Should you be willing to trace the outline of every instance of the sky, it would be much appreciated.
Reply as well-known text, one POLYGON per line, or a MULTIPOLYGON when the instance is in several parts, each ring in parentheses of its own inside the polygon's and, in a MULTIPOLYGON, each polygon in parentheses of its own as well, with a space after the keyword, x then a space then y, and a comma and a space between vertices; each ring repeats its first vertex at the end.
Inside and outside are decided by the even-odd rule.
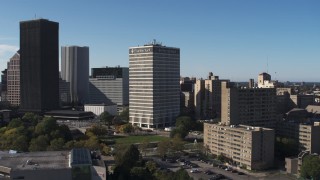
POLYGON ((166 46, 180 48, 180 58, 181 76, 189 76, 206 78, 209 72, 232 81, 246 81, 250 78, 257 79, 258 73, 267 72, 276 80, 283 81, 320 81, 320 0, 270 0, 266 1, 252 0, 163 0, 159 1, 143 0, 91 0, 75 0, 71 1, 53 0, 1 0, 0 5, 0 70, 6 69, 6 63, 19 47, 19 21, 42 18, 59 22, 59 46, 71 45, 90 46, 90 68, 107 66, 112 67, 119 66, 129 67, 128 48, 134 46, 143 45, 155 39, 166 46))

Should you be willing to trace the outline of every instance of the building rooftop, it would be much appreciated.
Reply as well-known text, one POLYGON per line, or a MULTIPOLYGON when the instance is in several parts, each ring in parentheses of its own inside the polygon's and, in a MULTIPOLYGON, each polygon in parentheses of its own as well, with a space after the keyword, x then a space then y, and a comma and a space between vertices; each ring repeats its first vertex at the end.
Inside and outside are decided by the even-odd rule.
POLYGON ((259 127, 244 125, 227 125, 219 123, 204 123, 206 124, 210 124, 221 127, 228 129, 232 129, 230 128, 234 129, 246 131, 259 131, 274 130, 272 129, 263 127, 259 127))
POLYGON ((55 110, 51 111, 47 111, 45 114, 45 116, 53 117, 59 119, 67 119, 71 120, 73 119, 77 120, 90 119, 94 117, 94 114, 91 112, 80 111, 66 110, 55 110))
POLYGON ((74 148, 76 149, 72 149, 71 154, 71 160, 70 164, 73 166, 74 165, 92 165, 92 162, 91 155, 88 149, 82 148, 74 148))
POLYGON ((69 168, 69 152, 67 151, 45 151, 41 152, 37 152, 17 153, 1 152, 0 155, 0 166, 6 167, 12 170, 26 170, 47 169, 60 169, 69 168))
POLYGON ((314 105, 308 105, 306 108, 307 111, 311 113, 318 114, 320 114, 320 106, 314 105))

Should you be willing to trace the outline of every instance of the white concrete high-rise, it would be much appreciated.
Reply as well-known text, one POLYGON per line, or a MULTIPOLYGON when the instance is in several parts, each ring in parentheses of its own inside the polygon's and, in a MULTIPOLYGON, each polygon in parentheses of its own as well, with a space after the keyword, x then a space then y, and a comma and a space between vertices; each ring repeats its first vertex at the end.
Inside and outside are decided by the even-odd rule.
POLYGON ((83 104, 87 102, 88 102, 89 90, 89 47, 69 46, 64 46, 61 50, 61 76, 62 80, 66 80, 65 81, 70 83, 70 98, 71 102, 79 103, 83 104))
POLYGON ((131 124, 146 128, 161 128, 173 125, 177 116, 179 115, 180 111, 180 49, 176 48, 163 46, 158 43, 154 42, 143 46, 133 47, 129 47, 129 120, 131 124))
POLYGON ((11 105, 18 106, 20 105, 20 56, 19 52, 16 52, 7 64, 7 101, 9 101, 11 105))

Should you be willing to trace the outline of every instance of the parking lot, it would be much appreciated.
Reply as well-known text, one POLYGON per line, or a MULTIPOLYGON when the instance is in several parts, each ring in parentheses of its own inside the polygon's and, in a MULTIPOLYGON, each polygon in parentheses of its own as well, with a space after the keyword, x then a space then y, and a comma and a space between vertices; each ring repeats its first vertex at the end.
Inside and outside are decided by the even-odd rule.
POLYGON ((186 158, 188 157, 184 158, 184 162, 175 161, 170 159, 164 160, 158 159, 160 158, 151 158, 154 160, 162 167, 160 168, 167 169, 172 171, 176 171, 180 169, 181 167, 185 169, 191 177, 192 177, 196 180, 201 179, 206 180, 211 179, 209 178, 214 179, 213 177, 217 177, 217 174, 220 174, 224 177, 216 178, 217 179, 223 179, 244 180, 270 180, 277 179, 285 180, 289 180, 293 179, 285 175, 277 174, 273 174, 269 176, 254 176, 246 174, 239 173, 239 170, 233 171, 231 170, 233 169, 224 170, 227 168, 217 167, 213 167, 213 165, 209 163, 203 162, 199 160, 196 158, 186 158), (186 165, 185 161, 186 162, 189 162, 190 165, 186 165))

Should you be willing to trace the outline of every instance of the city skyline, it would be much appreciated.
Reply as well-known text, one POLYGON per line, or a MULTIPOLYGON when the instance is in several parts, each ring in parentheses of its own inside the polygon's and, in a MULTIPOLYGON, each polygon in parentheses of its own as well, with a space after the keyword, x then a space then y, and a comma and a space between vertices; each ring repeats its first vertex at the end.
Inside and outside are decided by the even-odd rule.
POLYGON ((320 38, 319 34, 320 28, 318 21, 320 17, 320 2, 314 1, 270 1, 266 2, 248 1, 202 1, 198 3, 189 1, 179 2, 163 1, 159 3, 143 1, 135 2, 128 1, 112 2, 99 1, 92 3, 81 1, 76 3, 58 1, 50 2, 44 2, 37 0, 26 3, 18 1, 4 1, 5 5, 0 7, 0 24, 2 28, 0 32, 0 69, 4 70, 7 62, 19 48, 19 22, 36 18, 48 19, 60 23, 59 47, 68 45, 89 46, 90 50, 90 68, 108 66, 112 67, 119 65, 128 68, 129 62, 128 51, 129 47, 146 44, 154 38, 166 45, 181 48, 181 76, 192 76, 206 78, 208 72, 212 71, 214 75, 218 75, 222 78, 234 81, 246 81, 253 77, 256 81, 259 73, 268 71, 272 78, 281 81, 320 81, 316 75, 320 62, 320 38))

